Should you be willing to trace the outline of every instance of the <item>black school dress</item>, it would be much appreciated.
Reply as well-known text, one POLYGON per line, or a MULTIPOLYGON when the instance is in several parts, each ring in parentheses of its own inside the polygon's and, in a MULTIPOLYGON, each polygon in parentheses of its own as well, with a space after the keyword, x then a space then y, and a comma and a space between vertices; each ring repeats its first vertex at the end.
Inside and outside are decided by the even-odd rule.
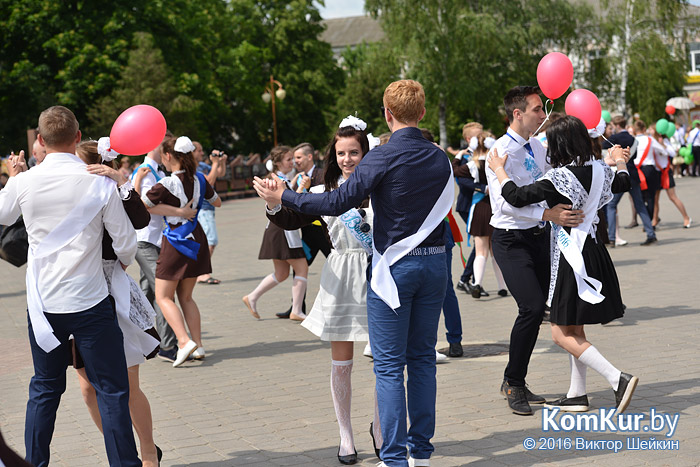
MULTIPOLYGON (((601 294, 606 298, 597 304, 588 303, 579 297, 574 272, 563 255, 559 253, 557 273, 552 269, 552 278, 550 282, 551 322, 558 325, 604 324, 623 316, 624 312, 617 275, 612 261, 606 248, 600 239, 594 238, 589 233, 583 246, 582 254, 588 275, 602 282, 601 294)), ((569 170, 587 193, 590 189, 592 181, 592 169, 590 165, 552 169, 544 178, 533 184, 519 187, 512 181, 508 182, 503 186, 502 195, 507 202, 516 207, 521 207, 546 200, 550 207, 561 203, 573 205, 573 209, 582 209, 582 204, 572 202, 572 199, 556 189, 552 181, 547 178, 554 171, 569 170)), ((604 183, 602 198, 609 197, 611 193, 620 193, 630 190, 630 181, 628 172, 618 172, 613 178, 611 169, 606 166, 608 183, 604 183)), ((557 243, 553 232, 551 243, 557 243)), ((569 233, 571 228, 565 228, 569 233)))

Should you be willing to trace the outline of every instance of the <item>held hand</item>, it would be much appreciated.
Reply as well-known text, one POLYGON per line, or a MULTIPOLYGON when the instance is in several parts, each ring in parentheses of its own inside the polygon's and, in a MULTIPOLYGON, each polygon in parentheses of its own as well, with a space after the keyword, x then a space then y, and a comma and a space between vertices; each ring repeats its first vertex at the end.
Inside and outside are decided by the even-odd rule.
POLYGON ((24 158, 25 154, 22 149, 19 154, 20 155, 15 155, 13 151, 7 161, 8 176, 13 177, 20 173, 28 169, 24 158))
POLYGON ((546 221, 550 221, 556 224, 566 227, 575 227, 582 223, 584 218, 583 211, 581 210, 571 210, 571 205, 559 204, 551 209, 545 209, 542 220, 546 221))
POLYGON ((117 182, 118 186, 121 186, 127 182, 127 178, 120 172, 112 168, 102 164, 92 164, 87 166, 87 171, 92 174, 104 176, 108 177, 117 182))
POLYGON ((498 150, 494 148, 492 153, 487 157, 487 161, 489 166, 494 172, 500 167, 504 167, 508 157, 508 153, 507 152, 502 155, 503 156, 499 155, 498 150))
POLYGON ((303 188, 308 189, 309 189, 311 185, 311 181, 310 177, 305 174, 302 177, 301 184, 300 184, 303 188))
POLYGON ((254 177, 253 184, 254 188, 260 197, 264 199, 268 207, 273 207, 281 203, 282 195, 284 193, 285 187, 284 183, 274 174, 272 174, 272 178, 265 180, 261 179, 258 177, 254 177))
POLYGON ((145 176, 150 172, 150 168, 148 167, 142 167, 137 170, 137 171, 134 177, 134 186, 138 188, 139 187, 144 176, 145 176))
POLYGON ((196 210, 192 208, 193 199, 191 199, 184 207, 180 208, 178 208, 178 216, 188 220, 192 220, 197 215, 197 211, 196 210))

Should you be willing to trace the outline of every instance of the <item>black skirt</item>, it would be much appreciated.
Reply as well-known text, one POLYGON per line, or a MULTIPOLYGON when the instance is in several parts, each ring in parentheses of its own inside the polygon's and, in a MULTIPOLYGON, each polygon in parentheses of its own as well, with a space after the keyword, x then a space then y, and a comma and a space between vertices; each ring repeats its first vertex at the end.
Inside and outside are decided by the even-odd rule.
POLYGON ((588 275, 602 282, 602 294, 605 298, 601 303, 593 304, 583 301, 579 296, 573 271, 564 256, 560 254, 559 268, 551 306, 551 323, 563 325, 604 324, 622 317, 624 313, 618 278, 612 261, 605 246, 601 242, 597 243, 588 235, 582 253, 588 275))

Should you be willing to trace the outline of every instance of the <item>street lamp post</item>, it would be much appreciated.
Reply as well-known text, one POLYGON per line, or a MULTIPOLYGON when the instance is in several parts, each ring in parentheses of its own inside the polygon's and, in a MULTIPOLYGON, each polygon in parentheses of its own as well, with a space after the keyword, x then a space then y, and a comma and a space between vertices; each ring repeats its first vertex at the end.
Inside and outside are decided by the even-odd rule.
POLYGON ((270 81, 262 95, 263 101, 267 103, 271 102, 273 123, 273 143, 275 148, 277 145, 277 132, 276 111, 275 102, 276 98, 282 100, 286 97, 286 93, 281 83, 273 78, 273 75, 270 75, 270 81), (275 86, 279 87, 275 91, 275 86))

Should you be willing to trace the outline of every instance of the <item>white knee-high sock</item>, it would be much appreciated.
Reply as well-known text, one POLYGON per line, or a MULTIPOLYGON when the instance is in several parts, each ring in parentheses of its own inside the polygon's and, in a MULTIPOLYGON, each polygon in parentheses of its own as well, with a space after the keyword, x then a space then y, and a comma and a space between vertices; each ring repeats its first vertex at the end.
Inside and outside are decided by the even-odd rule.
POLYGON ((280 283, 273 272, 267 276, 263 278, 256 288, 247 296, 250 304, 254 311, 256 309, 255 304, 260 297, 265 293, 280 283))
POLYGON ((302 312, 302 305, 307 286, 307 278, 297 275, 294 279, 292 289, 292 311, 295 315, 299 315, 304 316, 302 312))
POLYGON ((486 260, 486 256, 475 256, 473 265, 474 275, 474 285, 481 285, 485 271, 486 260))
POLYGON ((572 398, 586 395, 586 365, 580 362, 577 358, 570 354, 569 355, 571 374, 570 387, 566 396, 567 398, 572 398))
POLYGON ((341 361, 332 360, 332 365, 330 383, 334 406, 338 422, 341 441, 340 444, 340 455, 348 455, 354 453, 354 441, 351 420, 351 398, 352 394, 351 377, 353 364, 353 360, 341 361))
POLYGON ((614 390, 617 390, 621 373, 622 372, 605 359, 595 347, 592 345, 582 353, 578 360, 587 366, 593 369, 602 375, 607 380, 614 390))
POLYGON ((491 261, 492 259, 492 264, 497 281, 498 285, 498 290, 507 290, 507 286, 506 285, 501 271, 494 257, 492 255, 491 261))

